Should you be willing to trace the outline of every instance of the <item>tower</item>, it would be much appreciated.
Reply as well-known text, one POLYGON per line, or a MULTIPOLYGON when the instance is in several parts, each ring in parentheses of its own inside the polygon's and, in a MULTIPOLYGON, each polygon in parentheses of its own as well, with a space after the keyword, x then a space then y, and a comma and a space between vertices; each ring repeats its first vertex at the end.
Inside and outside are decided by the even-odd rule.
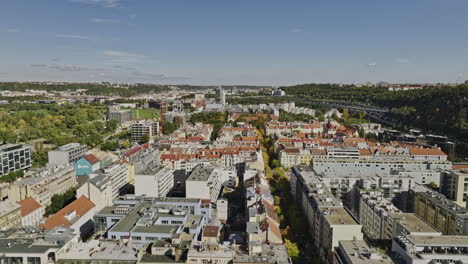
POLYGON ((225 91, 221 88, 223 87, 219 86, 219 90, 220 102, 223 106, 224 105, 226 104, 225 95, 225 91))

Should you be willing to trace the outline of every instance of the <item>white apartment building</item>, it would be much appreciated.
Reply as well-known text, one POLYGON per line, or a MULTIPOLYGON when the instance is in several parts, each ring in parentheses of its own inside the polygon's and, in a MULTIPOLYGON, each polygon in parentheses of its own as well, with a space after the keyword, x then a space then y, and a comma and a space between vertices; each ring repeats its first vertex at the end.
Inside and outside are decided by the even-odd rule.
POLYGON ((193 170, 189 176, 186 181, 186 198, 192 198, 209 199, 212 203, 216 203, 217 200, 220 193, 223 182, 223 178, 221 173, 221 169, 208 165, 199 165, 193 170))
POLYGON ((148 134, 150 138, 150 139, 159 134, 160 129, 159 126, 159 122, 157 122, 150 120, 137 120, 139 121, 134 121, 131 125, 130 130, 131 128, 131 141, 134 142, 138 142, 142 141, 142 139, 143 135, 148 134))
POLYGON ((305 213, 314 244, 314 248, 318 250, 321 260, 325 263, 333 263, 333 253, 340 240, 363 240, 362 226, 343 205, 341 201, 333 195, 329 188, 318 178, 309 166, 299 166, 293 167, 291 175, 291 191, 295 200, 305 213))
POLYGON ((314 158, 312 162, 313 168, 317 174, 343 176, 356 176, 360 177, 368 175, 386 175, 397 174, 399 173, 413 176, 417 179, 424 180, 426 176, 433 180, 437 180, 437 172, 440 172, 451 169, 451 162, 445 161, 417 161, 408 159, 402 160, 363 159, 346 159, 324 158, 314 158), (430 171, 436 174, 429 174, 430 171))
POLYGON ((135 172, 135 194, 138 196, 144 195, 150 197, 166 197, 169 192, 171 191, 174 186, 174 170, 172 170, 163 166, 156 166, 158 165, 148 167, 140 171, 135 172))
POLYGON ((444 263, 468 263, 468 236, 410 236, 400 236, 392 240, 392 248, 391 250, 399 260, 399 263, 408 264, 444 263))
POLYGON ((71 188, 76 187, 77 183, 74 167, 70 165, 71 166, 61 166, 49 169, 45 169, 36 173, 29 177, 17 180, 12 185, 11 183, 8 196, 10 200, 17 202, 29 197, 33 198, 42 206, 46 206, 50 204, 52 196, 56 194, 62 194, 71 188))
POLYGON ((90 179, 102 175, 110 179, 112 186, 112 197, 115 198, 119 196, 121 191, 123 187, 129 183, 129 167, 127 163, 119 162, 115 162, 95 172, 90 175, 90 179))
POLYGON ((31 157, 31 146, 27 146, 18 144, 4 144, 0 146, 0 175, 4 175, 10 172, 17 171, 23 169, 29 168, 32 164, 31 157))
POLYGON ((87 151, 87 147, 78 143, 71 143, 64 145, 55 150, 48 151, 48 166, 67 165, 77 161, 83 157, 84 157, 87 151))

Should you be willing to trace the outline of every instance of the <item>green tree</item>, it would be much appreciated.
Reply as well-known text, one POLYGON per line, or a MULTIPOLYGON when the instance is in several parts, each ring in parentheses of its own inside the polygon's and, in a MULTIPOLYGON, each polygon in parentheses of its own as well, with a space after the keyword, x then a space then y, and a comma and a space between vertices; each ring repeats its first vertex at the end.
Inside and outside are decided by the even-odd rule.
POLYGON ((51 203, 46 207, 45 211, 45 215, 48 216, 54 214, 72 202, 76 199, 76 190, 75 188, 71 188, 64 193, 62 194, 56 194, 51 197, 51 203))
POLYGON ((148 134, 144 134, 141 139, 141 142, 144 143, 148 143, 150 140, 150 135, 148 134))

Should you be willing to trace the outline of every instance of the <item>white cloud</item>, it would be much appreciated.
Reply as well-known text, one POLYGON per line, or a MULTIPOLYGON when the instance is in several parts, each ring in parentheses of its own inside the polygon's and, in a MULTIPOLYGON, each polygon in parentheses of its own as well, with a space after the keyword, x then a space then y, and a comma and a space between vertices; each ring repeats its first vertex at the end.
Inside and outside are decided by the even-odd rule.
POLYGON ((19 33, 21 30, 17 28, 9 28, 5 30, 5 32, 10 33, 19 33))
POLYGON ((81 35, 69 34, 57 34, 56 37, 63 38, 73 39, 88 40, 90 39, 90 37, 81 35))
POLYGON ((299 28, 295 28, 290 31, 293 33, 300 33, 304 31, 303 29, 299 28))
POLYGON ((119 6, 121 1, 122 0, 69 0, 72 2, 81 3, 85 4, 96 5, 101 6, 107 8, 114 8, 119 6))
POLYGON ((141 60, 146 58, 146 56, 139 54, 130 53, 125 51, 110 50, 106 50, 102 53, 106 56, 111 58, 114 62, 115 63, 129 63, 141 61, 141 60))
POLYGON ((98 72, 104 71, 104 69, 96 68, 90 68, 73 65, 68 65, 50 64, 32 64, 29 66, 36 68, 42 68, 55 70, 62 71, 76 72, 85 71, 100 71, 98 72))
POLYGON ((115 19, 98 18, 93 18, 89 19, 90 22, 95 23, 120 23, 120 21, 115 19))
POLYGON ((405 58, 396 58, 395 62, 396 60, 396 62, 401 64, 405 64, 409 63, 409 59, 405 58))
POLYGON ((375 62, 371 62, 366 65, 369 67, 376 67, 377 65, 377 63, 375 62))

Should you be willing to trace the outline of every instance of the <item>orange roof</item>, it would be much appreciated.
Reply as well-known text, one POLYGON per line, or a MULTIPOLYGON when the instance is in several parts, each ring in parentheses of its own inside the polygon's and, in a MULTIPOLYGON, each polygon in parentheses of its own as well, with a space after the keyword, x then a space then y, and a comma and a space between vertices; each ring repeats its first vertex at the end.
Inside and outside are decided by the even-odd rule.
POLYGON ((82 216, 95 207, 95 204, 86 197, 82 196, 65 207, 55 214, 50 216, 45 222, 44 224, 39 224, 37 228, 46 229, 52 229, 56 227, 61 226, 67 227, 71 225, 70 221, 65 217, 75 211, 78 217, 82 216))
POLYGON ((312 155, 326 155, 326 150, 324 149, 312 149, 310 150, 312 155))
POLYGON ((87 154, 89 155, 84 156, 84 159, 88 161, 91 164, 95 164, 99 162, 99 160, 96 156, 92 154, 87 154))
POLYGON ((441 150, 437 148, 430 149, 418 148, 411 148, 409 149, 410 155, 419 156, 446 156, 446 154, 441 150))
POLYGON ((219 227, 217 226, 205 226, 202 236, 205 237, 218 237, 219 229, 219 227))
POLYGON ((372 156, 372 154, 370 150, 371 149, 359 149, 359 152, 360 156, 372 156))
POLYGON ((468 169, 468 164, 453 164, 452 167, 453 170, 461 170, 468 169))
POLYGON ((21 204, 21 213, 23 217, 35 211, 40 208, 41 208, 41 206, 36 200, 31 197, 30 197, 17 202, 20 206, 21 204))

